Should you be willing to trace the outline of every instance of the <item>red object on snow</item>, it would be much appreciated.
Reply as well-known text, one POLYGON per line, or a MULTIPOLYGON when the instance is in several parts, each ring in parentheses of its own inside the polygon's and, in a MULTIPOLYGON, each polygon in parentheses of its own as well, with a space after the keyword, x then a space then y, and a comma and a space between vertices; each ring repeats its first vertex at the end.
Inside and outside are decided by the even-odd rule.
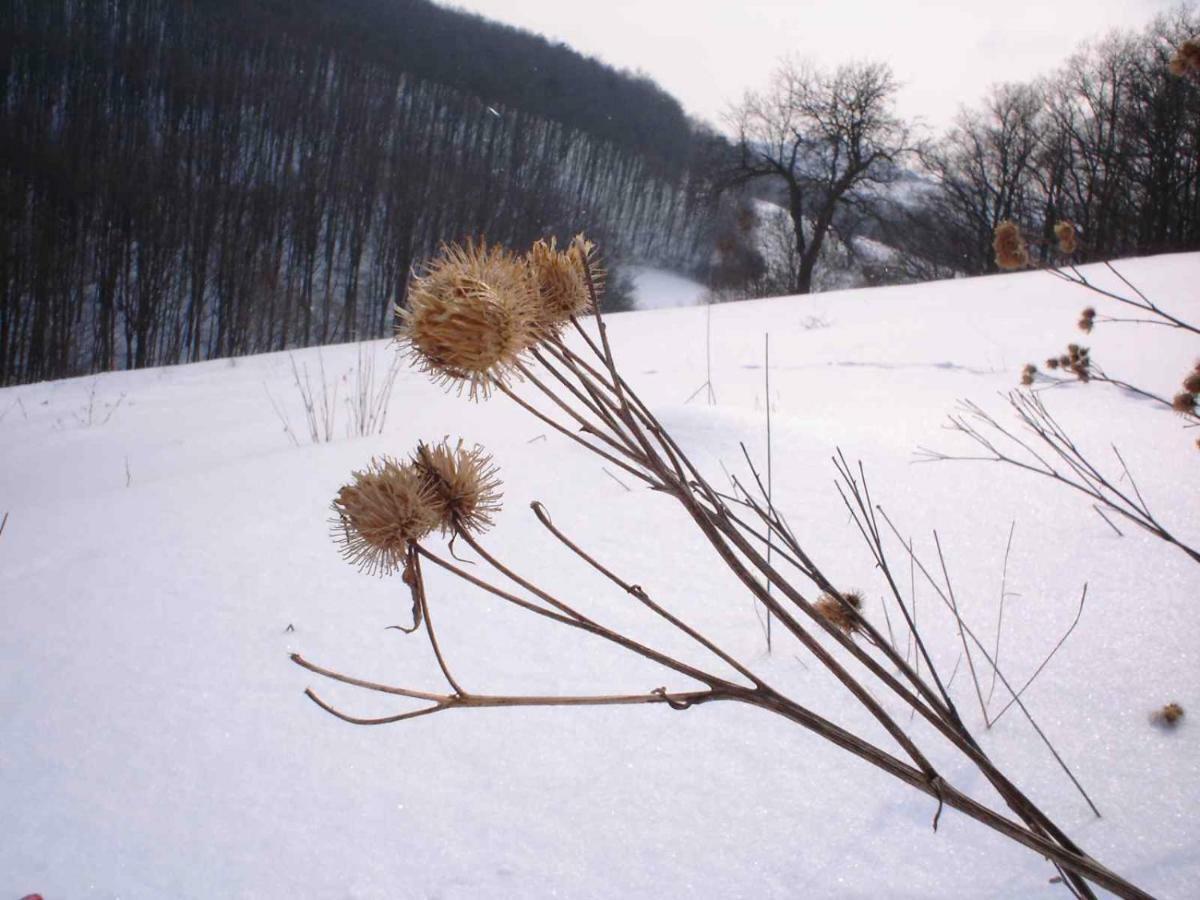
POLYGON ((23 900, 44 900, 41 894, 31 894, 26 896, 20 899, 23 900))

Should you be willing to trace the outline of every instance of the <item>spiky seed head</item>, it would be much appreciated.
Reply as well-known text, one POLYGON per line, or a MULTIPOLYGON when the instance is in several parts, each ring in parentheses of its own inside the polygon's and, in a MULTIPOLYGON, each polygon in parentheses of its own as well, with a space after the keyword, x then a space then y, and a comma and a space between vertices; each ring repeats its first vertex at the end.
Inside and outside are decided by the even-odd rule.
POLYGON ((1029 386, 1033 384, 1038 370, 1035 364, 1029 363, 1023 369, 1021 379, 1021 384, 1025 386, 1029 386))
POLYGON ((1085 333, 1090 333, 1094 326, 1094 319, 1089 317, 1081 317, 1077 323, 1078 328, 1085 333))
POLYGON ((1187 375, 1183 381, 1182 385, 1185 391, 1194 394, 1200 394, 1200 371, 1193 371, 1187 375))
POLYGON ((1185 415, 1192 415, 1196 414, 1197 393, 1185 391, 1175 395, 1172 401, 1172 407, 1175 411, 1185 415))
POLYGON ((1064 220, 1060 220, 1054 227, 1054 233, 1056 238, 1059 253, 1063 255, 1070 255, 1074 254, 1077 248, 1077 235, 1075 227, 1071 222, 1064 220))
POLYGON ((863 596, 857 591, 841 592, 839 597, 827 592, 822 594, 814 605, 815 612, 832 625, 847 634, 852 634, 862 628, 861 610, 863 605, 863 596))
POLYGON ((587 275, 598 300, 603 291, 606 279, 606 272, 598 254, 595 243, 586 238, 583 233, 579 233, 572 240, 566 252, 587 275))
POLYGON ((1059 362, 1058 358, 1051 357, 1045 360, 1045 365, 1047 369, 1054 370, 1059 367, 1059 362))
POLYGON ((332 536, 340 546, 343 557, 363 570, 372 573, 387 574, 403 566, 409 544, 428 535, 439 524, 433 495, 421 474, 410 464, 384 457, 372 460, 366 469, 354 472, 352 482, 342 487, 333 502, 332 536))
POLYGON ((396 335, 412 352, 415 364, 445 384, 467 389, 471 399, 487 397, 493 384, 505 382, 524 351, 536 341, 537 292, 527 264, 504 249, 479 243, 445 245, 438 257, 426 264, 424 274, 414 277, 408 291, 408 307, 398 309, 401 319, 396 335))
POLYGON ((995 227, 993 246, 995 253, 995 261, 999 268, 1006 270, 1015 270, 1024 268, 1029 265, 1030 259, 1026 242, 1017 224, 1009 220, 1004 220, 995 227))
POLYGON ((1200 78, 1200 40, 1186 40, 1181 44, 1176 53, 1169 62, 1169 69, 1173 75, 1184 77, 1200 78))
POLYGON ((479 444, 467 449, 461 439, 453 446, 447 438, 436 444, 419 444, 413 458, 413 463, 431 497, 431 504, 435 511, 438 525, 444 533, 449 534, 459 530, 479 533, 492 526, 494 515, 501 510, 501 483, 491 456, 479 444))
POLYGON ((1158 723, 1170 727, 1175 726, 1184 715, 1184 711, 1181 705, 1176 702, 1165 704, 1160 710, 1156 711, 1152 718, 1158 723))
POLYGON ((1096 315, 1096 310, 1092 307, 1089 306, 1084 308, 1081 313, 1082 318, 1090 319, 1094 319, 1096 315))
POLYGON ((549 241, 541 240, 534 243, 526 258, 536 286, 538 302, 537 313, 538 325, 552 334, 572 317, 588 312, 591 306, 582 262, 572 250, 558 251, 553 236, 549 241))

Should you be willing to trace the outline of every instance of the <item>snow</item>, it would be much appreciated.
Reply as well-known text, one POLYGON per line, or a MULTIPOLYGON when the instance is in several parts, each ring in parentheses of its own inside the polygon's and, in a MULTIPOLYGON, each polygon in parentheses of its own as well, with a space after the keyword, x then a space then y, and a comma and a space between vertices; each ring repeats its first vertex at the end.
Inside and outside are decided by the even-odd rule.
MULTIPOLYGON (((61 898, 730 897, 1065 897, 1044 860, 949 810, 933 833, 934 803, 790 723, 744 706, 459 710, 389 726, 355 727, 328 716, 302 695, 306 687, 359 716, 395 713, 401 705, 298 669, 288 653, 363 678, 436 690, 442 687, 425 638, 384 628, 409 621, 410 605, 400 580, 368 578, 340 561, 327 534, 328 502, 353 468, 447 434, 486 444, 503 470, 506 506, 486 544, 501 558, 601 619, 694 660, 703 657, 554 543, 527 509, 538 498, 568 535, 820 712, 872 739, 879 729, 799 648, 782 641, 768 658, 754 608, 668 499, 620 486, 595 459, 500 397, 478 404, 444 393, 407 367, 399 375, 383 435, 347 437, 341 408, 334 442, 308 444, 287 353, 0 389, 0 510, 11 514, 0 540, 0 804, 7 826, 0 847, 0 896, 61 898), (293 447, 270 403, 268 390, 301 436, 293 447)), ((1062 351, 1085 304, 1107 315, 1112 305, 1039 273, 613 315, 609 332, 623 373, 705 470, 744 472, 739 442, 765 455, 763 341, 769 332, 775 500, 815 558, 837 578, 867 594, 866 614, 878 623, 883 586, 832 485, 834 448, 863 461, 874 495, 930 562, 936 527, 965 618, 993 640, 1006 537, 1015 520, 1000 662, 1013 679, 1024 682, 1073 619, 1084 582, 1089 590, 1080 626, 1026 695, 1027 704, 1105 815, 1097 821, 1027 725, 1013 713, 985 732, 967 673, 959 670, 951 690, 986 751, 1091 854, 1158 897, 1190 897, 1200 879, 1200 760, 1196 737, 1200 571, 1179 552, 1127 526, 1119 538, 1077 495, 1007 468, 976 463, 913 464, 917 446, 971 452, 941 425, 958 400, 969 397, 1000 416, 1023 365, 1062 351), (1153 727, 1149 714, 1172 700, 1189 712, 1175 730, 1153 727), (711 315, 712 406, 694 392, 707 380, 706 317, 711 315)), ((477 692, 640 692, 681 680, 597 642, 522 615, 435 570, 426 572, 440 640, 460 682, 477 692)), ((1042 394, 1060 420, 1106 465, 1115 442, 1154 511, 1192 545, 1200 541, 1195 439, 1177 417, 1106 386, 1069 384, 1042 394)), ((1167 395, 1195 360, 1196 344, 1171 329, 1101 324, 1084 342, 1108 371, 1167 395)), ((1193 288, 1200 254, 1125 261, 1120 271, 1186 319, 1200 317, 1193 288)), ((916 585, 932 654, 949 672, 958 656, 957 635, 929 588, 916 585)), ((355 345, 296 352, 296 361, 340 379, 358 362, 355 345)), ((676 300, 686 287, 661 273, 641 272, 639 292, 676 300)), ((987 800, 978 780, 935 753, 953 782, 987 800)), ((394 350, 383 340, 368 346, 382 369, 394 350)))
POLYGON ((703 285, 682 275, 667 270, 643 266, 635 266, 628 269, 633 281, 633 295, 635 308, 639 310, 694 306, 705 303, 707 288, 703 285))

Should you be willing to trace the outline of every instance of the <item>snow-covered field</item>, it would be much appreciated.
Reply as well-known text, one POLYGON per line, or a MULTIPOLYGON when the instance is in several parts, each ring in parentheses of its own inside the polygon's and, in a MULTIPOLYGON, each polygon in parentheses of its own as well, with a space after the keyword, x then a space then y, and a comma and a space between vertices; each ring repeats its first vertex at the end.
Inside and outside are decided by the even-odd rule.
MULTIPOLYGON (((356 728, 324 713, 302 695, 306 686, 357 715, 387 715, 402 704, 321 679, 291 664, 290 652, 364 679, 441 690, 426 639, 384 628, 410 620, 408 596, 400 580, 365 577, 339 559, 327 532, 328 503, 353 468, 447 434, 486 444, 503 470, 506 506, 487 542, 497 555, 611 623, 690 654, 546 535, 527 508, 539 498, 564 531, 840 725, 874 736, 868 717, 798 648, 781 640, 768 659, 755 610, 667 498, 620 486, 594 458, 499 397, 478 405, 442 392, 409 368, 400 374, 382 436, 347 438, 341 407, 334 442, 309 444, 287 353, 0 389, 0 510, 11 513, 0 542, 0 897, 70 898, 845 897, 1065 897, 1044 860, 949 810, 934 834, 930 800, 785 721, 744 706, 459 710, 389 726, 356 728), (283 432, 267 391, 302 435, 297 448, 283 432)), ((882 583, 833 486, 833 449, 863 461, 876 499, 933 563, 935 527, 966 619, 993 640, 1006 540, 1014 522, 1000 663, 1022 683, 1072 622, 1085 581, 1088 599, 1078 628, 1025 696, 1032 711, 1104 814, 1096 819, 1018 714, 985 732, 967 671, 960 668, 951 689, 985 748, 1089 853, 1159 897, 1194 898, 1200 879, 1200 658, 1200 569, 1177 551, 1126 526, 1120 538, 1077 495, 1005 467, 976 463, 913 464, 918 445, 972 451, 940 426, 961 397, 1001 414, 1024 363, 1062 352, 1082 306, 1111 307, 1042 273, 712 306, 711 405, 696 390, 706 381, 706 308, 647 310, 611 317, 610 334, 625 375, 699 463, 722 480, 720 464, 744 473, 738 441, 763 458, 765 403, 772 404, 774 498, 814 557, 841 582, 866 593, 865 614, 881 625, 882 583), (1150 713, 1173 700, 1189 712, 1176 729, 1153 726, 1150 713), (771 395, 764 396, 763 341, 770 333, 771 395)), ((595 641, 523 616, 436 571, 426 573, 442 646, 466 689, 481 692, 643 692, 679 680, 595 641)), ((1103 385, 1066 384, 1041 396, 1106 467, 1117 443, 1152 508, 1189 543, 1200 542, 1200 455, 1178 417, 1103 385)), ((1196 343, 1167 328, 1103 325, 1084 341, 1109 372, 1168 395, 1195 359, 1196 343)), ((1200 254, 1129 261, 1120 268, 1151 296, 1194 321, 1200 254)), ((916 599, 934 656, 948 673, 958 657, 957 635, 929 588, 916 581, 916 599)), ((319 351, 331 383, 358 363, 354 345, 319 351)), ((951 768, 950 777, 985 797, 977 778, 951 768)), ((318 350, 294 354, 315 375, 318 350)), ((907 562, 892 541, 893 565, 907 577, 907 562)), ((394 351, 374 343, 380 368, 394 351)))
POLYGON ((633 297, 635 307, 639 310, 692 306, 704 304, 707 290, 702 284, 679 274, 666 270, 650 267, 636 266, 629 269, 633 282, 633 297))

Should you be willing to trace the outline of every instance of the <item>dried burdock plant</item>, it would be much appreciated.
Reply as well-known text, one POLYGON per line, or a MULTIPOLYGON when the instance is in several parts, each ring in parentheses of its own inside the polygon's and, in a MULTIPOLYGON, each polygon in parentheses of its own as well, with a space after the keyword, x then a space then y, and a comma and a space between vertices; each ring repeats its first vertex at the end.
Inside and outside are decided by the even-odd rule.
POLYGON ((1057 248, 1060 254, 1067 256, 1073 255, 1078 248, 1076 227, 1068 221, 1058 221, 1054 227, 1054 233, 1057 243, 1057 248))
POLYGON ((451 447, 448 438, 436 445, 420 444, 413 457, 413 465, 421 477, 430 497, 430 506, 435 510, 439 528, 447 535, 461 530, 479 534, 491 527, 495 515, 501 508, 501 494, 498 470, 484 449, 478 445, 468 449, 461 440, 451 447))
POLYGON ((1184 711, 1181 705, 1176 702, 1172 702, 1165 705, 1154 713, 1151 718, 1155 723, 1169 727, 1175 727, 1184 715, 1184 711))
POLYGON ((1185 416, 1192 416, 1196 414, 1197 394, 1186 391, 1176 393, 1172 401, 1172 408, 1178 413, 1185 416))
POLYGON ((1169 63, 1169 69, 1172 74, 1181 77, 1189 77, 1195 79, 1200 79, 1200 40, 1192 39, 1183 42, 1173 56, 1169 63))
POLYGON ((422 472, 411 464, 385 457, 371 462, 365 470, 354 472, 352 482, 341 488, 332 504, 335 516, 332 522, 332 533, 346 559, 366 571, 387 574, 401 567, 405 560, 410 542, 423 538, 439 525, 439 513, 434 494, 422 472))
POLYGON ((400 321, 396 336, 412 349, 411 360, 439 382, 467 390, 470 398, 485 398, 493 386, 504 383, 518 363, 519 356, 534 343, 538 335, 539 300, 537 287, 524 260, 503 249, 482 242, 445 246, 441 256, 429 264, 423 275, 413 278, 407 296, 409 305, 398 309, 400 321))
MULTIPOLYGON (((567 534, 540 503, 530 504, 538 523, 563 549, 610 582, 626 603, 632 600, 688 640, 702 661, 688 662, 582 613, 573 599, 552 593, 490 552, 480 532, 497 511, 498 482, 487 454, 448 443, 418 449, 410 468, 422 504, 438 511, 417 527, 397 521, 384 531, 390 569, 401 561, 414 609, 414 630, 423 626, 448 688, 440 691, 390 686, 351 677, 294 656, 294 662, 323 677, 422 705, 380 718, 358 718, 333 707, 310 690, 307 695, 332 715, 356 724, 382 724, 462 707, 654 704, 681 711, 706 703, 733 701, 788 720, 921 792, 935 802, 934 829, 945 806, 958 811, 1049 859, 1076 897, 1095 898, 1093 884, 1130 899, 1149 896, 1086 854, 984 752, 958 710, 891 573, 866 481, 838 457, 839 488, 918 650, 911 661, 863 613, 861 595, 839 591, 791 531, 747 455, 754 488, 734 479, 733 495, 715 488, 621 375, 598 307, 594 250, 580 238, 566 253, 579 268, 588 294, 588 319, 572 314, 561 328, 535 328, 536 339, 514 350, 504 364, 520 377, 511 384, 485 368, 473 384, 492 386, 537 419, 664 498, 675 501, 745 592, 768 610, 785 637, 840 685, 846 702, 858 705, 879 726, 863 737, 808 707, 721 645, 722 638, 703 633, 634 580, 617 573, 567 534), (436 566, 496 599, 572 632, 583 632, 654 664, 687 685, 632 694, 510 695, 478 693, 458 681, 436 635, 421 567, 436 566), (952 751, 961 765, 987 782, 986 799, 978 799, 952 783, 956 778, 932 763, 933 748, 952 751), (440 524, 459 553, 474 553, 473 565, 433 548, 427 533, 440 524), (905 716, 921 719, 921 729, 902 725, 905 716)), ((450 329, 435 342, 409 338, 408 348, 435 378, 448 377, 442 345, 455 344, 459 359, 494 358, 491 334, 464 316, 461 330, 450 329)), ((475 267, 473 279, 484 282, 482 261, 452 248, 426 270, 449 284, 448 289, 426 281, 419 293, 427 307, 455 307, 461 269, 475 267)), ((965 646, 971 641, 1031 724, 1037 727, 1016 690, 960 615, 951 590, 947 603, 965 646)), ((1053 747, 1054 756, 1091 807, 1096 808, 1053 747)), ((493 249, 489 266, 519 258, 493 249)), ((406 318, 410 331, 419 331, 421 317, 415 311, 406 318)), ((476 302, 469 278, 462 303, 476 302)), ((549 243, 534 256, 556 252, 549 243)), ((535 280, 537 265, 524 269, 535 280)))
POLYGON ((1028 267, 1030 263, 1030 257, 1026 241, 1017 224, 1009 220, 1004 220, 995 227, 993 245, 996 265, 1002 270, 1016 270, 1028 267))
POLYGON ((584 273, 584 267, 590 252, 581 235, 573 241, 566 252, 557 250, 554 239, 537 241, 526 256, 533 276, 539 301, 537 319, 539 326, 553 332, 563 328, 573 317, 584 315, 589 311, 590 299, 584 273))
POLYGON ((820 596, 814 606, 817 613, 836 628, 849 635, 859 631, 863 620, 860 613, 863 606, 863 599, 861 593, 854 591, 837 594, 825 593, 820 596))
POLYGON ((1080 329, 1086 333, 1090 333, 1093 329, 1096 316, 1096 310, 1092 307, 1086 307, 1082 312, 1079 320, 1077 324, 1080 329))
POLYGON ((1031 386, 1035 380, 1038 372, 1037 365, 1030 363, 1025 365, 1022 371, 1021 384, 1025 386, 1031 386))

